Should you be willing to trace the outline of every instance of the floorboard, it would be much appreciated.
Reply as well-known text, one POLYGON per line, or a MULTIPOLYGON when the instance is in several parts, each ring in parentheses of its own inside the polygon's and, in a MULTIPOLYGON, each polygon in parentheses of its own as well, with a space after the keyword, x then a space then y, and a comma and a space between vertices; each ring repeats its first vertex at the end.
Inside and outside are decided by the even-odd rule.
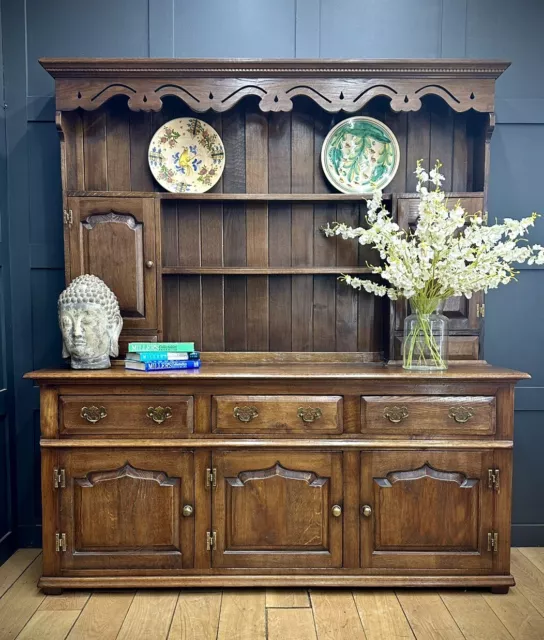
POLYGON ((489 590, 370 590, 296 589, 154 590, 106 592, 66 591, 60 596, 45 596, 35 587, 42 570, 39 550, 21 549, 0 568, 0 640, 381 640, 544 640, 544 549, 534 548, 512 549, 512 571, 518 585, 505 595, 492 595, 489 590))

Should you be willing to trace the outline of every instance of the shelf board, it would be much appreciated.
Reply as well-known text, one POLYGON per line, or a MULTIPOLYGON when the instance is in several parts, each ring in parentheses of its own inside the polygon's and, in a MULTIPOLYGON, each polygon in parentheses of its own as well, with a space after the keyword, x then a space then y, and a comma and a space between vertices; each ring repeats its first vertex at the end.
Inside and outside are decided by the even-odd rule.
POLYGON ((189 267, 167 266, 162 268, 162 275, 243 275, 241 276, 253 275, 332 275, 345 273, 371 275, 371 270, 367 267, 356 266, 316 267, 189 267))
MULTIPOLYGON (((296 202, 300 201, 307 202, 337 202, 348 201, 359 202, 364 199, 362 195, 356 194, 328 193, 319 194, 309 193, 286 193, 282 194, 268 193, 216 193, 188 194, 157 192, 115 191, 80 191, 68 190, 66 193, 68 197, 85 197, 136 198, 152 198, 162 200, 218 201, 255 201, 272 202, 277 201, 296 202)), ((384 199, 390 199, 392 194, 384 194, 384 199)))

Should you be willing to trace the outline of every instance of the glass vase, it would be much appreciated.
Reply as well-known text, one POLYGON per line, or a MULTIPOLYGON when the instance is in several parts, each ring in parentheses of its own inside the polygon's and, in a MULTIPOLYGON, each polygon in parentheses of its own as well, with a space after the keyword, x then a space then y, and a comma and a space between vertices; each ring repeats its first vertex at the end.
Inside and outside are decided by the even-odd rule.
POLYGON ((448 318, 437 310, 430 313, 425 313, 416 308, 404 321, 403 354, 403 368, 409 370, 433 371, 444 370, 448 368, 448 318))

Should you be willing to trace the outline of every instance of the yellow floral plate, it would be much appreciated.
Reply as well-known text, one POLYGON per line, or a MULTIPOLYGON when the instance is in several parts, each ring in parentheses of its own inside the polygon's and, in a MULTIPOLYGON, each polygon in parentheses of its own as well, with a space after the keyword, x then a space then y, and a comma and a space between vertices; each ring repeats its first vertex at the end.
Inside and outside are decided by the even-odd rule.
POLYGON ((329 132, 322 146, 321 161, 326 176, 333 186, 343 193, 352 193, 369 194, 376 188, 383 189, 393 178, 398 168, 400 153, 398 142, 392 131, 384 123, 370 117, 356 116, 340 122, 329 132))
POLYGON ((148 160, 151 171, 158 183, 168 191, 178 193, 204 193, 216 184, 224 170, 225 160, 225 152, 223 143, 219 135, 210 125, 196 118, 178 118, 168 122, 157 130, 151 140, 148 152, 148 160))

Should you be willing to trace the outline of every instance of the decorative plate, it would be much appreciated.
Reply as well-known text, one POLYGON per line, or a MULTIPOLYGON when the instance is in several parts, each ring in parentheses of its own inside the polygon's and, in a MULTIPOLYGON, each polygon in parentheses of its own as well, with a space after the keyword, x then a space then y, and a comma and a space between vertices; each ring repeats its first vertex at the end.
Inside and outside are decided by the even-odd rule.
POLYGON ((322 146, 321 161, 326 176, 333 186, 343 193, 352 193, 369 194, 376 188, 383 189, 393 178, 398 168, 400 153, 398 142, 392 131, 380 121, 369 117, 357 116, 345 120, 339 123, 329 132, 322 146))
POLYGON ((157 130, 151 140, 148 152, 148 160, 151 171, 158 183, 170 192, 185 193, 204 193, 216 184, 222 174, 225 163, 225 149, 219 134, 207 123, 195 118, 178 118, 168 122, 157 130))

